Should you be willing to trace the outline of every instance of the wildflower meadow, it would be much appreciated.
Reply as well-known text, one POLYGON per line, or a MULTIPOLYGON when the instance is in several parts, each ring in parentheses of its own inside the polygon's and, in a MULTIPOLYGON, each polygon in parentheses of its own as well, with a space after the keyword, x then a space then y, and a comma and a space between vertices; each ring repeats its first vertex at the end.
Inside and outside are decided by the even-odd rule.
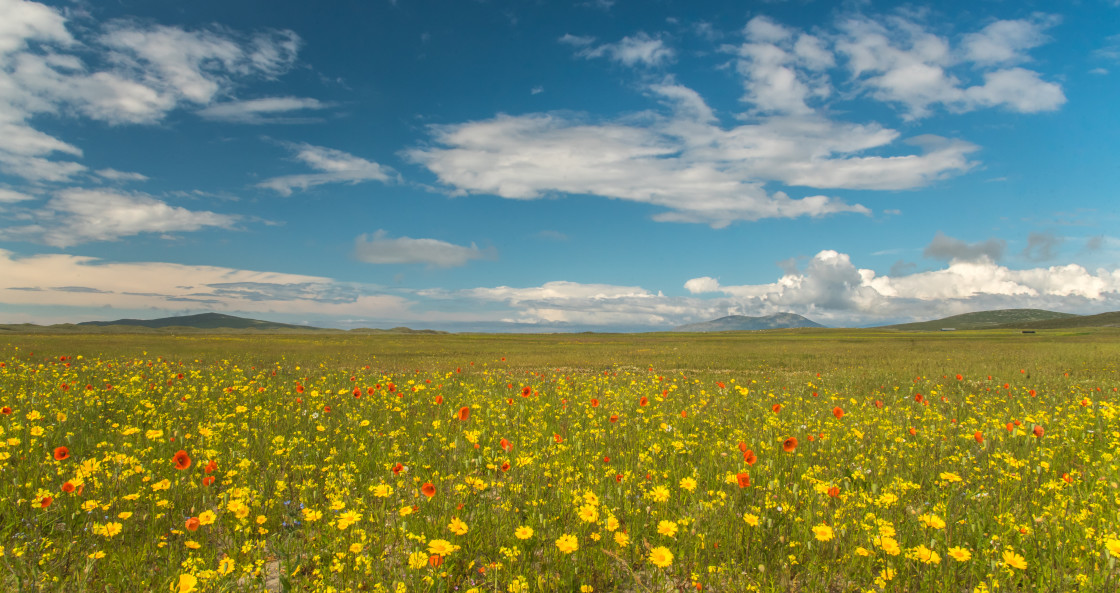
POLYGON ((845 331, 770 332, 728 335, 412 336, 0 335, 0 591, 375 591, 388 592, 688 591, 877 592, 1114 591, 1120 588, 1120 417, 1120 332, 1086 330, 1078 334, 1024 336, 1007 332, 958 332, 955 336, 845 331))

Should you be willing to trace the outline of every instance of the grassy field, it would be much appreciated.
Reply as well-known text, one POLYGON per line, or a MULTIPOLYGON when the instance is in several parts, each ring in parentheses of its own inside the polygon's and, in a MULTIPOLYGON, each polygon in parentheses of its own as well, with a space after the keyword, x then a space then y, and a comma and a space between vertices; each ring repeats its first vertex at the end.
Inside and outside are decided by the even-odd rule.
POLYGON ((865 330, 805 330, 720 334, 568 335, 52 334, 0 336, 0 591, 6 591, 620 591, 1113 591, 1120 587, 1120 467, 1114 456, 1120 448, 1120 330, 1087 329, 1075 331, 911 333, 865 330))

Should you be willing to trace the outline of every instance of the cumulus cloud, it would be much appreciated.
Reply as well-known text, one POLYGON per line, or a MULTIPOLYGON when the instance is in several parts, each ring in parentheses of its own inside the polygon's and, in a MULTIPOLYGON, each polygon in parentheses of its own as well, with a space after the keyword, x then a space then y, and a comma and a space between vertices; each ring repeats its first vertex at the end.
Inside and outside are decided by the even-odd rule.
POLYGON ((473 243, 467 247, 429 238, 411 238, 407 237, 391 238, 385 230, 379 230, 371 235, 361 235, 356 239, 353 255, 359 261, 374 264, 426 264, 431 267, 445 268, 462 266, 475 259, 492 259, 496 256, 492 249, 484 250, 479 248, 473 243))
POLYGON ((923 257, 942 260, 968 262, 985 260, 990 261, 999 261, 1002 257, 1007 244, 1004 240, 992 238, 982 242, 968 243, 958 239, 944 235, 942 232, 938 232, 930 243, 923 251, 923 257))
POLYGON ((870 325, 951 315, 977 310, 1004 308, 1041 308, 1072 312, 1091 313, 1120 308, 1120 270, 1099 269, 1094 273, 1076 264, 1019 270, 1014 270, 998 264, 985 256, 973 261, 955 259, 944 269, 893 276, 878 276, 873 270, 857 268, 846 254, 825 250, 813 257, 802 272, 787 273, 774 283, 757 285, 723 286, 708 276, 689 280, 684 287, 694 294, 717 293, 727 296, 729 310, 749 311, 754 316, 786 311, 799 313, 826 324, 839 325, 870 325))
POLYGON ((204 228, 231 228, 239 217, 207 211, 194 211, 168 204, 149 195, 137 192, 128 193, 110 190, 70 188, 55 193, 42 209, 34 211, 35 224, 0 228, 0 238, 33 240, 57 247, 66 247, 92 241, 109 241, 143 233, 168 233, 200 230, 204 228))
POLYGON ((294 157, 319 173, 314 173, 289 175, 271 178, 257 184, 256 186, 273 190, 285 196, 290 196, 295 189, 306 190, 315 186, 333 183, 344 183, 355 184, 368 181, 388 182, 396 176, 393 169, 339 150, 303 143, 286 145, 295 153, 294 157))
POLYGON ((673 60, 675 53, 673 49, 667 46, 660 37, 651 36, 644 32, 640 32, 632 36, 625 36, 618 42, 595 45, 594 38, 577 36, 566 34, 559 39, 559 41, 577 48, 576 55, 587 59, 606 58, 627 66, 638 66, 655 67, 673 60))

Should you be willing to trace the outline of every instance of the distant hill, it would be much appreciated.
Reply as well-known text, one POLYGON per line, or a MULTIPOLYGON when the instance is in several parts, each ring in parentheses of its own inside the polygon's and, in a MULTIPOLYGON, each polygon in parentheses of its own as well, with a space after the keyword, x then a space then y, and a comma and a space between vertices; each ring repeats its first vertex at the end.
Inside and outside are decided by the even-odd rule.
POLYGON ((709 321, 675 327, 672 331, 677 332, 711 332, 734 331, 750 331, 770 329, 801 328, 823 328, 824 326, 800 315, 789 313, 780 313, 767 316, 756 317, 737 315, 728 316, 709 321))
POLYGON ((1012 329, 1069 329, 1091 327, 1120 327, 1120 311, 1091 315, 1067 317, 1013 324, 1007 324, 998 327, 1012 329))
POLYGON ((1000 310, 983 311, 957 315, 935 320, 920 322, 883 326, 882 329, 892 329, 908 331, 936 331, 948 328, 964 330, 1007 328, 1033 328, 1036 323, 1054 324, 1050 327, 1069 327, 1074 319, 1080 320, 1084 317, 1073 314, 1034 309, 1004 309, 1000 310))
POLYGON ((130 326, 151 328, 184 327, 199 329, 245 329, 268 330, 316 330, 321 328, 257 320, 216 313, 206 313, 194 315, 169 317, 149 320, 123 319, 112 321, 94 321, 78 323, 79 326, 130 326))

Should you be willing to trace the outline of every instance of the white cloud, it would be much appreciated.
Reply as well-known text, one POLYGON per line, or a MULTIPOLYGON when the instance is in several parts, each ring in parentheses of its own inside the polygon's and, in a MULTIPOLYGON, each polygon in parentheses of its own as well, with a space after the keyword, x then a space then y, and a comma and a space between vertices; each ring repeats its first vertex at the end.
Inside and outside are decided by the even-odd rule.
POLYGON ((199 111, 198 115, 210 120, 249 124, 286 123, 301 123, 315 120, 304 117, 295 117, 284 115, 293 112, 324 109, 331 106, 312 98, 290 97, 272 97, 251 100, 235 101, 213 104, 199 111))
POLYGON ((149 178, 141 173, 133 172, 120 171, 111 168, 96 170, 95 173, 101 177, 113 181, 145 181, 149 178))
POLYGON ((583 37, 566 34, 560 38, 560 42, 579 48, 575 55, 588 59, 599 58, 607 58, 627 66, 638 66, 655 67, 673 60, 675 55, 674 50, 666 45, 661 38, 651 36, 644 32, 640 32, 635 35, 623 37, 620 41, 593 46, 594 38, 590 37, 583 37))
POLYGON ((417 318, 410 310, 411 301, 395 295, 378 294, 374 288, 338 282, 329 278, 208 266, 194 266, 160 262, 122 263, 62 254, 44 254, 19 258, 12 252, 0 249, 0 305, 62 306, 80 308, 104 307, 119 310, 151 310, 177 312, 185 309, 236 312, 309 313, 325 315, 362 315, 385 319, 417 318))
POLYGON ((257 184, 258 187, 271 189, 285 196, 291 195, 294 189, 306 190, 315 186, 332 183, 348 183, 353 184, 369 181, 388 182, 396 176, 392 169, 339 150, 303 143, 287 145, 296 153, 294 157, 320 173, 288 175, 269 179, 257 184))
POLYGON ((955 113, 989 107, 1003 107, 1024 113, 1055 110, 1066 102, 1059 84, 1044 81, 1037 72, 1018 67, 993 70, 991 68, 1028 61, 1025 51, 1048 41, 1042 31, 1056 21, 1041 15, 1036 21, 996 21, 977 33, 966 35, 958 50, 954 50, 949 40, 929 32, 920 24, 900 16, 890 17, 881 22, 862 16, 847 18, 839 24, 840 34, 835 43, 836 50, 847 58, 847 67, 855 84, 869 91, 871 96, 882 101, 903 105, 909 118, 926 117, 938 104, 955 113), (960 77, 975 77, 977 69, 984 83, 970 86, 960 77))
POLYGON ((88 169, 73 161, 55 159, 59 156, 82 157, 82 151, 74 145, 34 128, 33 119, 44 115, 85 117, 115 125, 158 123, 171 111, 183 106, 205 106, 232 93, 244 78, 272 78, 291 68, 301 42, 292 31, 271 31, 243 34, 218 27, 194 30, 122 20, 80 30, 84 37, 77 41, 67 28, 67 20, 60 11, 26 0, 0 0, 0 95, 0 171, 35 182, 65 182, 88 169))
POLYGON ((973 167, 967 155, 978 148, 966 142, 924 135, 907 141, 922 152, 889 156, 863 154, 873 149, 881 153, 899 138, 898 132, 873 124, 847 124, 812 115, 773 117, 725 129, 697 92, 673 83, 650 85, 650 91, 665 100, 673 112, 667 116, 651 113, 615 122, 592 123, 565 113, 498 116, 493 119, 431 128, 435 145, 407 152, 411 159, 428 167, 445 184, 464 194, 487 193, 511 199, 537 199, 551 192, 594 195, 656 205, 668 210, 655 216, 657 220, 699 222, 722 226, 736 220, 824 215, 842 212, 869 213, 865 207, 822 195, 793 199, 783 192, 768 193, 763 186, 768 181, 824 189, 905 189, 923 186, 973 167))
POLYGON ((0 188, 0 203, 13 203, 22 201, 26 201, 34 199, 34 196, 4 188, 0 188))
POLYGON ((800 34, 761 15, 750 20, 744 30, 747 42, 737 47, 727 46, 724 50, 738 54, 737 69, 743 77, 746 93, 743 100, 752 104, 758 111, 772 113, 807 114, 814 112, 807 103, 808 98, 825 98, 831 93, 831 86, 823 71, 834 65, 834 59, 820 38, 807 34, 800 34))
POLYGON ((67 247, 84 242, 113 240, 142 233, 168 233, 200 230, 204 228, 231 228, 239 217, 206 211, 195 211, 173 206, 143 193, 126 193, 109 190, 69 188, 56 193, 43 208, 35 212, 36 224, 21 226, 12 226, 0 229, 0 236, 9 240, 25 238, 58 247, 67 247))
POLYGON ((474 259, 492 259, 495 255, 492 250, 481 250, 473 243, 468 247, 461 246, 430 238, 420 238, 416 239, 407 237, 390 238, 385 230, 379 230, 371 235, 361 235, 355 240, 354 257, 360 261, 373 264, 414 264, 419 263, 442 268, 462 266, 474 259))
POLYGON ((684 285, 693 294, 720 293, 729 297, 728 306, 757 315, 788 311, 802 314, 822 323, 840 325, 863 325, 932 318, 978 310, 1004 308, 1040 308, 1070 312, 1091 313, 1120 308, 1120 270, 1098 269, 1095 273, 1075 264, 1012 271, 984 256, 972 261, 956 258, 944 269, 897 276, 877 276, 874 271, 855 267, 846 254, 825 250, 814 256, 804 271, 791 271, 772 284, 723 286, 709 276, 690 280, 684 285))

